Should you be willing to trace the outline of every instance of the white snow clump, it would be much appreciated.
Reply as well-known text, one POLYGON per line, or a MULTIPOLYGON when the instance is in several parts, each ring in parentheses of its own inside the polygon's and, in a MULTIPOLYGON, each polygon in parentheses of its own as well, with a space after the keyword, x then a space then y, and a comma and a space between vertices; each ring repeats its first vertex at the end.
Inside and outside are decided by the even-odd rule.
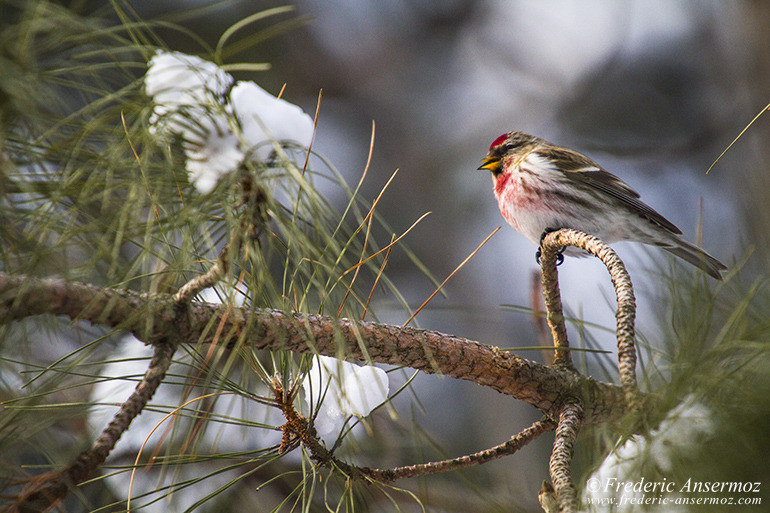
POLYGON ((211 62, 178 52, 158 51, 148 64, 148 70, 144 78, 146 94, 152 98, 155 105, 149 122, 151 133, 167 136, 181 135, 187 160, 186 167, 191 181, 200 192, 205 194, 211 191, 222 177, 234 170, 247 158, 264 161, 273 153, 275 141, 291 141, 306 148, 310 146, 314 128, 312 118, 296 105, 275 97, 253 82, 235 82, 232 76, 211 62))
POLYGON ((640 460, 647 456, 662 474, 669 474, 673 469, 673 462, 687 454, 712 434, 715 429, 712 410, 696 400, 695 395, 689 395, 675 408, 670 411, 657 429, 651 431, 647 437, 633 436, 607 456, 597 470, 588 478, 583 500, 585 504, 592 504, 590 511, 602 512, 606 511, 625 513, 647 509, 637 507, 640 498, 644 498, 643 492, 625 484, 643 484, 644 478, 640 473, 640 460))
POLYGON ((314 426, 320 437, 328 441, 328 435, 335 435, 341 428, 346 419, 351 416, 365 417, 377 406, 381 404, 387 399, 389 386, 387 374, 381 369, 370 365, 360 366, 328 356, 316 356, 313 365, 303 382, 305 400, 310 410, 320 403, 314 426))

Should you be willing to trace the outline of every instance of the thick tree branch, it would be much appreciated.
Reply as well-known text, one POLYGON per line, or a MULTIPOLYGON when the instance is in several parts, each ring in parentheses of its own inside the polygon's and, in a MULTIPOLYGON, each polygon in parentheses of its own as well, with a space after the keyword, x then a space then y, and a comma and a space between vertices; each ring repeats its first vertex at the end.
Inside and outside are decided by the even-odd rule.
MULTIPOLYGON (((39 314, 61 315, 132 332, 141 340, 156 347, 156 354, 143 381, 93 446, 62 471, 38 478, 20 497, 16 504, 43 510, 59 501, 71 486, 87 480, 104 461, 133 418, 138 415, 164 377, 176 343, 206 343, 249 346, 258 349, 317 353, 336 356, 341 349, 352 358, 414 368, 429 373, 439 373, 487 386, 536 406, 546 414, 545 418, 500 446, 461 458, 389 470, 357 469, 323 454, 321 445, 313 452, 322 462, 328 459, 351 472, 386 482, 480 463, 514 452, 557 424, 554 448, 549 466, 559 511, 575 511, 578 496, 570 472, 574 442, 585 412, 595 421, 621 415, 621 394, 617 388, 576 374, 569 353, 555 263, 558 250, 565 245, 579 246, 600 258, 609 270, 618 295, 618 322, 619 370, 627 404, 636 405, 634 330, 634 298, 629 277, 617 255, 599 240, 579 232, 561 230, 547 235, 542 241, 543 286, 548 321, 556 346, 555 367, 543 366, 477 342, 437 332, 265 309, 224 309, 215 305, 189 302, 198 291, 217 282, 226 263, 224 252, 209 272, 189 282, 173 296, 143 294, 51 279, 41 279, 0 273, 0 324, 39 314)), ((305 419, 287 417, 286 444, 309 437, 305 419)))
POLYGON ((257 349, 281 350, 337 356, 340 344, 350 358, 366 360, 361 346, 365 345, 367 355, 375 362, 414 368, 429 373, 437 373, 487 386, 535 406, 554 419, 562 404, 569 399, 578 398, 584 402, 586 411, 598 420, 621 416, 622 394, 620 388, 566 371, 538 364, 501 350, 470 340, 432 331, 263 309, 252 310, 223 308, 205 303, 186 304, 182 313, 171 295, 150 295, 122 290, 107 289, 56 279, 41 279, 0 273, 0 323, 40 314, 65 315, 71 318, 129 331, 146 343, 154 344, 164 340, 177 340, 182 332, 187 343, 243 344, 257 349))

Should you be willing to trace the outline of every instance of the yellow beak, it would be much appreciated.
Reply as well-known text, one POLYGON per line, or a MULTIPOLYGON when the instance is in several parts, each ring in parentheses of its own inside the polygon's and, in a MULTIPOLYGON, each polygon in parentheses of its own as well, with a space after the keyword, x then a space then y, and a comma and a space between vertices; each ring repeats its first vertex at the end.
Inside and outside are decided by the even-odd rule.
POLYGON ((500 166, 501 162, 499 157, 488 157, 481 160, 485 163, 477 169, 482 170, 486 170, 490 171, 494 173, 497 171, 500 166))

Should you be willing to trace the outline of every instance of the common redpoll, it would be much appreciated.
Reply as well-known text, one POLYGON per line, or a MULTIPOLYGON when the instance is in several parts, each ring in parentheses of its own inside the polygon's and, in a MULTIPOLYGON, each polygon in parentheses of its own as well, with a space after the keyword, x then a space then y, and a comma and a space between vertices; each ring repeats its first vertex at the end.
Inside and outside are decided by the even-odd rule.
MULTIPOLYGON (((502 215, 511 226, 532 241, 538 243, 547 232, 563 228, 575 229, 595 236, 608 243, 624 240, 636 241, 660 247, 698 267, 716 279, 721 279, 720 273, 726 266, 697 247, 679 238, 681 230, 639 199, 639 194, 617 177, 606 171, 589 158, 572 150, 556 146, 539 138, 514 131, 497 137, 491 145, 480 169, 489 170, 493 174, 494 192, 502 215)), ((567 253, 579 256, 580 250, 569 248, 567 253)))

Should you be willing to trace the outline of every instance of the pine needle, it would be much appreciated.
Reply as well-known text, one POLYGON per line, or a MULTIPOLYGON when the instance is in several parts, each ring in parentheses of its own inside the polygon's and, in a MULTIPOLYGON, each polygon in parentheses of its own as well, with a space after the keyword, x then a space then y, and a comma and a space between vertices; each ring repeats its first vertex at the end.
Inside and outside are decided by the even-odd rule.
MULTIPOLYGON (((338 316, 340 316, 349 295, 355 282, 359 272, 360 266, 364 261, 364 257, 369 241, 374 211, 385 191, 395 177, 399 170, 397 168, 381 190, 358 229, 362 227, 364 223, 367 223, 367 228, 359 262, 355 267, 355 272, 340 305, 338 312, 338 316)), ((369 164, 367 160, 367 169, 369 164)))
POLYGON ((364 310, 362 314, 361 321, 364 321, 366 315, 368 311, 368 307, 372 298, 374 292, 376 288, 389 259, 390 253, 395 236, 392 236, 391 243, 388 248, 386 252, 381 266, 372 286, 364 306, 364 310))
POLYGON ((323 90, 324 89, 319 89, 319 90, 316 108, 313 121, 313 133, 306 154, 304 163, 302 169, 303 177, 306 171, 309 160, 312 150, 313 144, 315 140, 315 136, 317 132, 317 127, 323 90))
POLYGON ((719 161, 731 148, 743 135, 754 123, 762 114, 770 109, 770 104, 766 105, 751 121, 726 148, 709 167, 706 172, 707 175, 711 170, 719 161))
POLYGON ((364 260, 356 264, 344 272, 343 275, 347 274, 349 272, 354 270, 364 264, 370 261, 374 258, 386 251, 394 245, 400 241, 426 217, 432 213, 431 211, 425 213, 416 220, 411 226, 392 242, 382 249, 373 254, 364 260))
POLYGON ((491 232, 477 247, 474 251, 459 264, 436 289, 408 319, 403 325, 404 326, 408 325, 419 313, 435 296, 454 275, 458 271, 472 258, 501 227, 499 226, 491 232))
POLYGON ((129 481, 129 488, 127 498, 126 512, 130 512, 131 501, 134 478, 142 454, 147 443, 157 429, 169 418, 175 415, 178 411, 192 403, 198 401, 211 397, 217 396, 234 394, 233 392, 225 391, 206 394, 189 400, 175 408, 161 419, 153 428, 147 436, 141 446, 136 457, 129 481))
POLYGON ((223 55, 223 50, 226 43, 236 32, 249 25, 264 18, 294 11, 294 6, 282 6, 259 12, 245 18, 230 26, 222 35, 219 39, 214 53, 216 62, 222 63, 221 62, 223 55))

